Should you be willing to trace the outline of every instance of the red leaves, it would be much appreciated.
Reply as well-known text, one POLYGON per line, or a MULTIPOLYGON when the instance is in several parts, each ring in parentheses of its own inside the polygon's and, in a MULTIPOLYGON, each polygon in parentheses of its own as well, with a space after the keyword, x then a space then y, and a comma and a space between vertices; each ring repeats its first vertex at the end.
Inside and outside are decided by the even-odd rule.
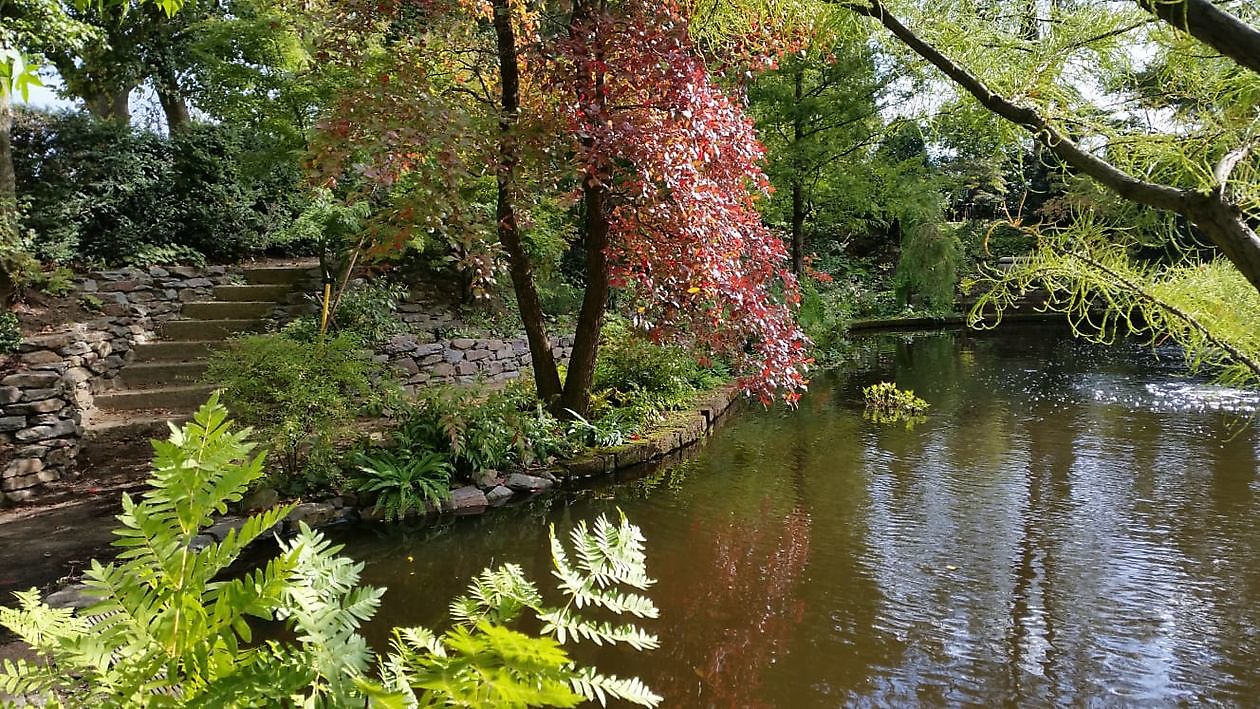
POLYGON ((612 193, 610 257, 615 285, 629 286, 642 302, 642 320, 653 323, 655 332, 693 341, 703 349, 731 356, 746 375, 740 381, 746 392, 768 402, 777 394, 793 402, 806 383, 805 337, 795 325, 790 306, 798 300, 795 278, 783 268, 787 257, 783 243, 764 226, 754 206, 755 190, 764 190, 769 183, 759 167, 763 150, 744 111, 715 84, 690 42, 683 18, 663 16, 657 5, 643 4, 615 18, 606 15, 590 19, 561 44, 560 60, 552 65, 550 85, 579 99, 565 105, 567 122, 580 144, 575 147, 581 170, 605 183, 612 193))

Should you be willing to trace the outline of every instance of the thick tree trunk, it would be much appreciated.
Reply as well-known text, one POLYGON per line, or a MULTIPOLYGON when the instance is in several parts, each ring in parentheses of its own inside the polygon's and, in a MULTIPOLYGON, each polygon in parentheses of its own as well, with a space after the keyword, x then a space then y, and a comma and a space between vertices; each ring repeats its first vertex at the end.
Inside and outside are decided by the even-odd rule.
POLYGON ((606 212, 608 191, 592 177, 588 176, 582 192, 586 212, 583 226, 586 254, 586 288, 574 335, 574 342, 558 413, 573 412, 584 417, 589 414, 590 397, 604 316, 610 289, 609 270, 606 253, 610 227, 606 212))
MULTIPOLYGON (((803 231, 805 219, 804 193, 802 169, 801 164, 794 164, 791 178, 792 202, 791 229, 791 253, 793 273, 799 278, 804 270, 803 256, 804 248, 804 238, 803 231)), ((794 77, 793 148, 799 151, 804 135, 804 117, 802 113, 804 64, 798 64, 794 77)))
POLYGON ((94 116, 103 120, 115 120, 125 123, 129 123, 131 118, 129 102, 130 96, 136 86, 132 85, 112 91, 103 91, 84 98, 87 110, 94 116))
POLYGON ((519 162, 514 133, 514 128, 519 116, 519 66, 508 0, 493 0, 494 17, 501 82, 501 110, 496 215, 498 236, 508 255, 510 275, 530 350, 537 391, 540 400, 553 407, 560 399, 561 387, 557 367, 545 326, 542 308, 533 278, 532 264, 522 245, 513 202, 515 173, 519 162))
POLYGON ((168 131, 173 134, 183 130, 191 124, 190 111, 173 73, 167 72, 160 78, 157 91, 158 98, 164 112, 167 121, 168 131))
MULTIPOLYGON (((566 416, 572 413, 585 417, 589 414, 590 397, 603 322, 610 288, 607 255, 610 227, 607 213, 609 193, 604 181, 591 171, 583 177, 583 202, 584 208, 583 237, 586 254, 585 274, 586 287, 574 335, 574 341, 561 399, 553 413, 566 416)), ((602 111, 606 100, 603 73, 598 66, 598 52, 594 63, 580 62, 576 69, 579 82, 586 87, 579 92, 591 98, 597 111, 602 111)), ((576 33, 581 24, 594 15, 595 9, 605 0, 576 0, 571 21, 571 34, 576 33)), ((583 142, 589 149, 591 141, 584 138, 583 142)))
POLYGON ((1260 292, 1260 238, 1248 224, 1242 211, 1227 199, 1225 187, 1231 170, 1247 153, 1251 146, 1245 146, 1229 153, 1216 170, 1217 188, 1208 193, 1145 181, 1120 169, 1080 146, 1055 126, 1033 106, 1014 102, 995 92, 975 75, 910 30, 878 0, 868 0, 862 3, 840 3, 854 11, 876 19, 912 50, 934 65, 993 113, 1032 132, 1041 143, 1061 160, 1123 198, 1144 205, 1181 214, 1193 222, 1233 264, 1252 286, 1260 292))

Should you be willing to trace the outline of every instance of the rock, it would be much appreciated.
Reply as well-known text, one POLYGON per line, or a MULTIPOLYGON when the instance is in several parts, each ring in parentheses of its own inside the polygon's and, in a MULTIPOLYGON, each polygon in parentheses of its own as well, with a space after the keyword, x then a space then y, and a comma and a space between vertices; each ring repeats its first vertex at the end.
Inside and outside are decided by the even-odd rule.
POLYGON ((411 351, 416 347, 418 343, 415 335, 411 334, 400 334, 389 339, 384 346, 385 351, 394 354, 399 354, 411 351))
POLYGON ((552 481, 541 477, 519 473, 513 473, 507 479, 505 485, 512 490, 517 491, 536 491, 550 489, 554 484, 552 481))
POLYGON ((5 468, 0 477, 7 478, 35 475, 44 469, 44 462, 38 458, 19 458, 10 462, 5 468))
MULTIPOLYGON (((59 411, 65 406, 65 402, 59 398, 45 398, 45 399, 28 403, 14 404, 7 407, 6 412, 10 414, 45 414, 59 411)), ((31 425, 41 425, 38 422, 31 425)))
POLYGON ((203 533, 212 537, 217 541, 222 542, 232 530, 239 530, 246 523, 247 519, 242 517, 225 517, 215 524, 203 531, 203 533))
POLYGON ((9 387, 30 388, 45 388, 54 386, 61 378, 60 374, 49 372, 29 372, 9 375, 0 381, 0 385, 9 387))
POLYGON ((474 482, 480 489, 489 489, 499 484, 499 474, 498 470, 488 469, 476 473, 473 477, 474 482))
POLYGON ((450 345, 453 348, 459 350, 465 350, 470 349, 475 345, 476 341, 472 339, 464 338, 459 338, 451 340, 450 345))
POLYGON ((53 608, 60 608, 79 609, 89 606, 97 600, 96 596, 89 593, 89 588, 83 584, 74 584, 49 595, 44 599, 44 603, 53 608))
POLYGON ((451 349, 443 352, 443 358, 447 363, 454 364, 463 361, 465 354, 462 350, 451 349))
POLYGON ((199 551, 215 544, 216 540, 211 536, 204 534, 198 534, 189 543, 188 548, 193 551, 199 551))
POLYGON ((452 490, 450 499, 445 504, 445 509, 457 511, 485 508, 488 504, 486 495, 475 486, 469 485, 452 490))
POLYGON ((26 416, 7 416, 5 417, 0 417, 0 432, 8 432, 17 431, 26 427, 26 416))
POLYGON ((120 292, 125 293, 134 291, 142 286, 137 280, 120 280, 102 284, 99 288, 100 292, 120 292))
POLYGON ((85 279, 80 284, 80 290, 86 293, 93 293, 99 291, 99 285, 97 281, 93 279, 85 279))
POLYGON ((17 387, 7 386, 9 387, 0 387, 0 405, 13 403, 19 400, 23 396, 23 391, 17 387))
POLYGON ((276 490, 268 488, 263 488, 252 493, 243 499, 243 504, 244 509, 248 510, 269 509, 279 504, 280 500, 279 494, 276 490))
POLYGON ((91 345, 87 342, 80 340, 72 343, 58 350, 59 354, 63 356, 78 356, 91 353, 91 345))
POLYGON ((33 402, 48 399, 61 394, 63 390, 59 388, 46 388, 42 389, 27 389, 22 392, 22 401, 27 402, 33 402))
POLYGON ((38 426, 17 431, 13 436, 17 441, 25 443, 35 442, 72 434, 77 431, 77 426, 73 420, 65 420, 54 425, 44 426, 38 426))
POLYGON ((176 266, 169 269, 169 273, 184 279, 190 279, 195 278, 200 274, 197 268, 185 266, 176 266))
POLYGON ((320 502, 311 502, 297 505, 290 513, 287 518, 291 529, 296 529, 299 523, 304 522, 310 527, 315 528, 329 524, 336 519, 336 510, 331 504, 320 502))
POLYGON ((455 367, 451 364, 444 362, 433 365, 431 372, 434 377, 449 377, 455 375, 455 367))
POLYGON ((184 282, 184 288, 208 288, 213 287, 214 283, 208 278, 200 277, 198 278, 191 278, 184 282))
POLYGON ((62 357, 56 353, 48 350, 37 350, 20 356, 20 360, 24 363, 33 365, 48 364, 61 361, 62 357))
POLYGON ((465 360, 470 362, 477 361, 491 357, 493 355, 489 350, 480 349, 476 350, 470 350, 466 352, 464 356, 465 360))
POLYGON ((510 488, 500 485, 488 491, 485 495, 487 502, 490 506, 498 506, 503 504, 513 496, 514 494, 510 488))

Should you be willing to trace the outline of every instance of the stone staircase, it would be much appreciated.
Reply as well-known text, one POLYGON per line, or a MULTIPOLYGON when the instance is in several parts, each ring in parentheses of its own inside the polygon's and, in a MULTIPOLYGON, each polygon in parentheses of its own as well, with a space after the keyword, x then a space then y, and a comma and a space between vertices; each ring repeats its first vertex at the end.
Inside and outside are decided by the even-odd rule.
POLYGON ((265 318, 278 309, 289 306, 292 294, 310 278, 310 271, 317 264, 304 262, 287 265, 243 268, 245 284, 214 286, 213 300, 183 303, 180 318, 164 322, 158 327, 158 341, 134 345, 132 358, 119 372, 113 389, 97 394, 94 399, 96 411, 86 426, 86 437, 93 442, 114 442, 162 434, 167 421, 182 422, 207 398, 216 386, 201 381, 211 352, 229 338, 239 333, 263 331, 265 318))

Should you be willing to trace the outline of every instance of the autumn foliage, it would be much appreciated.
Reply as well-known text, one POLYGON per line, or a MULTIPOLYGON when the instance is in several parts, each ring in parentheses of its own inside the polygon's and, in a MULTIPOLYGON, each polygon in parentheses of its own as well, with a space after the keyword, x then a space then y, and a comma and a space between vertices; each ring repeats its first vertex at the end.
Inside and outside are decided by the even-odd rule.
MULTIPOLYGON (((430 45, 425 62, 396 64, 343 103, 341 114, 328 119, 316 163, 325 176, 356 169, 358 177, 377 184, 419 178, 427 199, 410 213, 428 230, 444 232, 457 241, 471 233, 487 239, 495 225, 472 225, 458 207, 458 181, 510 167, 512 196, 537 189, 571 197, 581 215, 579 231, 588 248, 603 243, 602 258, 587 259, 586 288, 619 288, 630 297, 637 321, 657 339, 688 343, 701 352, 723 355, 736 364, 745 390, 767 402, 778 396, 793 401, 806 384, 806 342, 792 315, 799 296, 782 241, 762 224, 755 202, 769 187, 760 165, 764 152, 739 101, 718 86, 694 44, 683 9, 646 0, 606 3, 577 0, 562 19, 541 20, 524 2, 492 3, 373 6, 398 18, 410 13, 430 13, 432 21, 465 28, 442 46, 430 45), (495 7, 511 8, 520 73, 519 115, 501 124, 497 73, 470 65, 467 57, 493 52, 493 36, 485 31, 495 7), (462 223, 459 230, 444 228, 443 217, 462 223)), ((579 318, 578 341, 598 342, 600 317, 579 318)), ((576 356, 572 367, 594 367, 576 356)), ((603 300, 587 298, 602 310, 603 300)))

